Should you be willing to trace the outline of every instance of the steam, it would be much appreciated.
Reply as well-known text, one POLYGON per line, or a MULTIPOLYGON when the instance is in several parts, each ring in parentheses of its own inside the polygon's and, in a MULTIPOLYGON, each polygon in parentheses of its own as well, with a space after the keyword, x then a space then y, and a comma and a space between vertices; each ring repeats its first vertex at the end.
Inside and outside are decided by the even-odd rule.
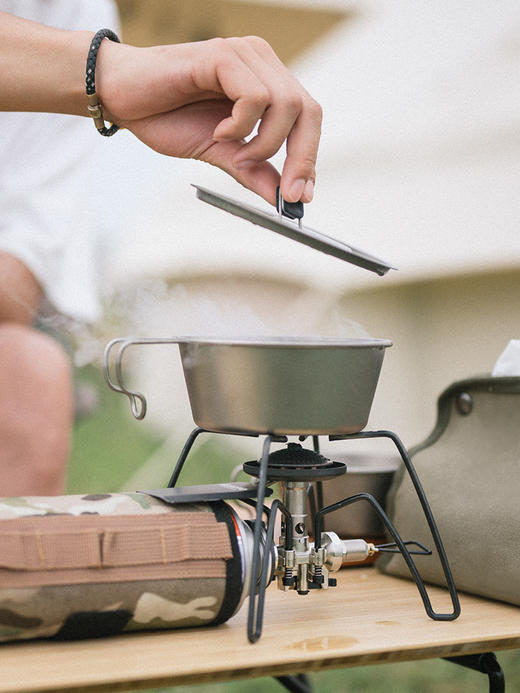
POLYGON ((323 338, 370 338, 370 334, 360 324, 349 318, 341 307, 339 298, 335 293, 291 288, 287 293, 280 285, 264 294, 245 282, 243 288, 239 280, 230 280, 231 284, 222 288, 221 283, 204 282, 172 284, 161 278, 151 278, 140 282, 129 289, 105 297, 104 318, 98 325, 89 325, 57 313, 47 304, 43 304, 44 310, 38 315, 38 324, 47 332, 57 335, 60 340, 65 341, 75 366, 80 368, 92 363, 101 365, 102 355, 107 342, 115 336, 154 337, 176 337, 180 336, 230 338, 272 337, 323 338))
POLYGON ((93 363, 101 364, 101 358, 107 339, 102 333, 100 326, 92 325, 63 314, 59 313, 44 299, 35 324, 45 332, 54 336, 61 342, 69 353, 73 363, 76 367, 81 368, 93 363))
POLYGON ((216 296, 219 287, 212 287, 210 281, 207 285, 189 286, 182 284, 169 285, 164 279, 153 279, 144 282, 124 296, 112 307, 127 325, 133 327, 133 332, 142 336, 149 336, 152 329, 156 337, 191 336, 226 338, 277 337, 319 338, 324 337, 351 338, 370 338, 369 333, 358 323, 346 316, 340 307, 338 295, 308 289, 294 292, 287 298, 282 288, 276 293, 274 302, 268 294, 263 296, 246 284, 242 288, 237 280, 233 293, 224 289, 220 298, 216 296))

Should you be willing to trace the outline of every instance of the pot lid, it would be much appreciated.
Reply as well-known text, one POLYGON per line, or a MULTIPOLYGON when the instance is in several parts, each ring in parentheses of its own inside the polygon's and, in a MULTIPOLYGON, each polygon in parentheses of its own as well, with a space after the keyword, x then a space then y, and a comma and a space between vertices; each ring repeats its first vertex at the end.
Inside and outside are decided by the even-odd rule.
MULTIPOLYGON (((395 267, 363 251, 301 224, 301 218, 303 214, 303 207, 295 222, 288 216, 266 212, 244 203, 194 184, 196 195, 201 200, 237 216, 322 252, 363 268, 382 276, 395 267)), ((284 203, 290 208, 294 205, 284 203)))

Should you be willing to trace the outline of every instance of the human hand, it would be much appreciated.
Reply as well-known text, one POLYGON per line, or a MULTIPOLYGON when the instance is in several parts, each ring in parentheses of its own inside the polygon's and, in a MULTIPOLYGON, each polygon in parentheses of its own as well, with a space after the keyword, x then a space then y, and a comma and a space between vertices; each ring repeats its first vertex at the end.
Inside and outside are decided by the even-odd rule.
POLYGON ((100 47, 96 72, 96 89, 107 118, 128 129, 151 148, 166 155, 203 160, 219 167, 272 204, 275 204, 275 188, 280 184, 283 197, 288 201, 310 202, 313 195, 316 159, 321 127, 321 108, 283 65, 267 42, 257 37, 215 39, 194 43, 138 48, 106 41, 100 47), (281 177, 268 161, 285 142, 287 153, 281 177), (244 139, 251 134, 259 121, 257 134, 248 142, 244 139))

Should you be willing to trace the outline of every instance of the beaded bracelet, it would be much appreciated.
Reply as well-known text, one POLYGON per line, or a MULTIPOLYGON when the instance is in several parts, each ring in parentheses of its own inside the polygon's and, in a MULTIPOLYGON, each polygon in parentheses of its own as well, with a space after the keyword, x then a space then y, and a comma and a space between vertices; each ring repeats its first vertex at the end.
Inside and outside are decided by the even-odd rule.
POLYGON ((86 66, 86 91, 88 102, 88 110, 89 114, 94 120, 95 126, 100 134, 107 137, 114 135, 119 130, 119 126, 113 123, 108 129, 104 121, 102 109, 95 91, 95 71, 98 52, 101 42, 105 38, 121 43, 118 37, 111 29, 101 29, 95 35, 90 45, 86 66))

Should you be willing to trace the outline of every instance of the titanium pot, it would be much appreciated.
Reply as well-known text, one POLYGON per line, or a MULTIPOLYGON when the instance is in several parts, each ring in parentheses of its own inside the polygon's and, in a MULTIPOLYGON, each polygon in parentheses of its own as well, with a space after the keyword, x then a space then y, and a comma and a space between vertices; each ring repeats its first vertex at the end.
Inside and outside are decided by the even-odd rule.
POLYGON ((109 343, 105 351, 105 374, 110 388, 128 395, 134 416, 141 420, 146 412, 146 399, 142 394, 128 389, 123 380, 121 361, 128 346, 154 344, 178 344, 193 417, 199 427, 219 433, 241 433, 287 435, 348 435, 362 430, 367 422, 382 363, 385 348, 391 346, 391 341, 379 339, 298 338, 244 338, 234 339, 180 337, 168 339, 142 339, 118 338, 109 343), (111 351, 117 344, 118 348, 114 366, 115 380, 111 372, 111 351))

